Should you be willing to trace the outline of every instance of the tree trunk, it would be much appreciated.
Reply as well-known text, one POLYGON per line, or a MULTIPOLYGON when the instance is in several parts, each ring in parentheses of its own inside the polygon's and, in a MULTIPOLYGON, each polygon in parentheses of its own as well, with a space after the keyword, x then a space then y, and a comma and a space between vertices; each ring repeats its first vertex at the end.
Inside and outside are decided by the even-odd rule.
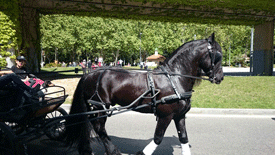
POLYGON ((20 18, 20 22, 22 31, 22 42, 21 47, 20 49, 24 51, 24 55, 26 56, 27 60, 27 66, 28 72, 30 72, 34 73, 39 72, 40 68, 40 57, 41 53, 40 46, 40 37, 38 29, 39 29, 39 13, 36 9, 32 8, 21 8, 20 18))

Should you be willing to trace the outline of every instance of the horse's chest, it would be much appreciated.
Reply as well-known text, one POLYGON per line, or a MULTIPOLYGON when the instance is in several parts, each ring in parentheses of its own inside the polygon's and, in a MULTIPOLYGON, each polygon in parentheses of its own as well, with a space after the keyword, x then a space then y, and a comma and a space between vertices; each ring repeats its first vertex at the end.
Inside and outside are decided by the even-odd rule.
POLYGON ((190 107, 190 102, 188 101, 182 100, 174 103, 160 104, 159 104, 157 108, 157 111, 158 115, 162 116, 166 116, 171 114, 173 113, 175 115, 183 115, 187 113, 189 111, 190 107))

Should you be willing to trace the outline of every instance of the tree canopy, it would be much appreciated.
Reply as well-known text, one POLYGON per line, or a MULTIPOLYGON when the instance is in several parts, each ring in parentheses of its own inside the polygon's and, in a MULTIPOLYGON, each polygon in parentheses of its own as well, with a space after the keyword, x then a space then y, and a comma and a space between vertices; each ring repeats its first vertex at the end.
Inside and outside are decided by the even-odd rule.
POLYGON ((136 20, 128 20, 108 18, 83 16, 65 15, 41 15, 41 45, 46 54, 48 61, 53 61, 56 50, 58 51, 58 61, 78 61, 85 58, 92 58, 102 56, 106 62, 114 62, 121 58, 127 62, 133 63, 134 61, 139 62, 139 54, 141 50, 142 60, 143 62, 146 57, 152 55, 157 48, 158 52, 166 57, 184 43, 197 39, 205 39, 215 31, 216 39, 222 47, 224 56, 223 61, 224 65, 228 65, 230 56, 231 63, 243 55, 249 56, 250 46, 250 40, 251 26, 222 25, 182 23, 174 23, 155 21, 144 20, 140 21, 136 20))

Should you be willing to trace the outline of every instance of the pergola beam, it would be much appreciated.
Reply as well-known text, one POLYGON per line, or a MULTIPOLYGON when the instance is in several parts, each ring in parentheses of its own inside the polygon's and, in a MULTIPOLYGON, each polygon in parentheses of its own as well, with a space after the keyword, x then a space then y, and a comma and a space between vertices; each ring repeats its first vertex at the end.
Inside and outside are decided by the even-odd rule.
MULTIPOLYGON (((35 0, 37 1, 29 0, 22 0, 21 7, 32 8, 38 9, 42 13, 73 13, 85 12, 87 14, 91 14, 96 13, 97 16, 105 16, 127 18, 127 16, 131 19, 133 14, 137 19, 139 15, 140 16, 147 16, 146 19, 153 17, 153 19, 158 19, 154 17, 167 17, 167 21, 174 21, 178 22, 182 21, 186 22, 189 18, 192 19, 191 22, 210 23, 219 24, 216 22, 224 23, 228 23, 248 25, 252 25, 259 24, 272 21, 275 17, 275 12, 273 9, 267 10, 258 10, 255 8, 244 9, 242 8, 251 7, 247 1, 245 4, 235 5, 240 8, 223 7, 227 5, 220 2, 212 3, 208 3, 209 5, 204 5, 200 6, 194 5, 197 0, 193 0, 195 3, 186 4, 182 4, 176 1, 175 0, 175 4, 166 2, 164 3, 151 2, 149 1, 145 3, 139 1, 129 0, 122 1, 118 0, 114 1, 115 0, 35 0), (248 5, 245 7, 243 6, 248 5)), ((161 18, 162 21, 166 19, 161 18)), ((229 0, 228 4, 231 4, 229 0)))

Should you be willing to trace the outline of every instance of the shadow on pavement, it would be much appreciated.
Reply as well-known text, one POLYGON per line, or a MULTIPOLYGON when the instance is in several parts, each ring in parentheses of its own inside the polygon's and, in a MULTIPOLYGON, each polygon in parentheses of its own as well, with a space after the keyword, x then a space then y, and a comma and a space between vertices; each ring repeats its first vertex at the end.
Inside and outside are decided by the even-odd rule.
MULTIPOLYGON (((143 150, 146 146, 148 144, 153 140, 151 139, 146 140, 136 139, 123 138, 119 137, 111 136, 110 137, 114 145, 115 144, 120 149, 121 153, 126 154, 134 154, 139 151, 143 150)), ((164 137, 162 142, 158 147, 154 153, 156 155, 173 155, 173 146, 175 146, 180 147, 180 143, 177 137, 164 137)))
POLYGON ((71 149, 65 146, 65 143, 63 142, 51 140, 47 138, 43 137, 43 138, 38 139, 28 143, 27 146, 28 151, 28 155, 36 155, 40 154, 47 155, 76 155, 78 154, 75 148, 71 148, 71 149))
MULTIPOLYGON (((43 138, 36 140, 27 144, 28 150, 28 154, 31 155, 43 154, 44 155, 78 155, 78 153, 74 147, 70 149, 65 146, 64 142, 54 141, 47 138, 43 138)), ((111 139, 114 145, 116 145, 120 150, 122 154, 125 154, 132 155, 139 151, 143 150, 146 145, 150 143, 152 139, 145 140, 139 139, 121 138, 123 137, 110 136, 111 139)), ((174 150, 173 147, 181 148, 180 147, 180 143, 177 137, 164 137, 162 142, 158 147, 154 153, 154 155, 173 155, 174 150)), ((97 155, 104 155, 105 150, 102 143, 98 143, 94 142, 92 145, 94 154, 97 155)))

